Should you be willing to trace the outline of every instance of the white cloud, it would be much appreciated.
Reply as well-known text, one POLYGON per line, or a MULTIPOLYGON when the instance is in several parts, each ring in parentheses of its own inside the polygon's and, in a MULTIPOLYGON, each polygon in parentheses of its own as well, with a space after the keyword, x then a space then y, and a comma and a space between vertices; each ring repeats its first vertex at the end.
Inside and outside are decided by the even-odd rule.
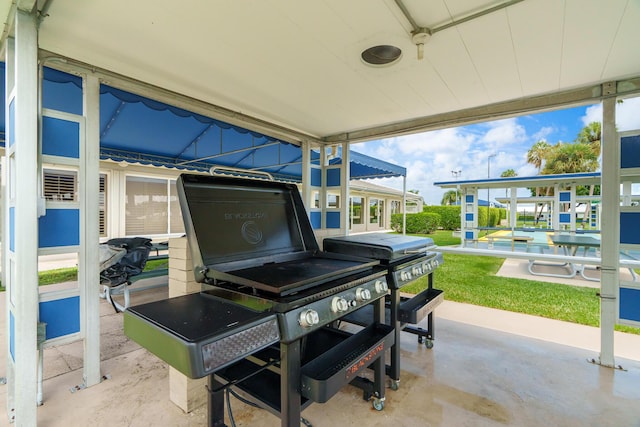
POLYGON ((532 139, 536 141, 545 140, 545 142, 547 137, 551 134, 556 131, 556 129, 550 126, 546 126, 542 128, 537 132, 532 135, 532 139))
POLYGON ((527 135, 524 126, 519 124, 517 118, 511 118, 487 123, 489 129, 480 140, 482 142, 494 148, 498 148, 502 146, 521 143, 527 140, 527 135))
MULTIPOLYGON (((640 128, 640 97, 624 99, 622 103, 617 104, 616 113, 616 124, 618 131, 636 130, 640 128)), ((594 121, 602 122, 602 104, 598 104, 589 107, 586 109, 585 114, 581 119, 585 126, 594 121)))

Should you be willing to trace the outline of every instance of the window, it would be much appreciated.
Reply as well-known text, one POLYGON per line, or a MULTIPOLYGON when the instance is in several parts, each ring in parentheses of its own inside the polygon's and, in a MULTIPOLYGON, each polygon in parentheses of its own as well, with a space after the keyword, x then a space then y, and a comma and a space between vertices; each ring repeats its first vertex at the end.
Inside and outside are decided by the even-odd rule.
POLYGON ((392 202, 391 200, 391 214, 396 214, 401 213, 401 202, 397 200, 393 200, 392 202))
POLYGON ((100 237, 107 237, 106 220, 107 216, 107 212, 106 191, 107 178, 106 174, 100 174, 99 183, 99 233, 100 237))
POLYGON ((176 192, 175 181, 166 179, 126 176, 126 207, 125 232, 126 236, 178 233, 184 232, 184 228, 176 192))
POLYGON ((372 224, 378 224, 379 220, 379 201, 378 199, 370 198, 369 201, 369 223, 372 224))
POLYGON ((44 169, 43 173, 44 179, 44 196, 46 200, 54 201, 73 202, 78 201, 77 178, 77 173, 74 171, 68 171, 44 169))
MULTIPOLYGON (((62 202, 76 202, 79 200, 78 193, 78 188, 77 171, 43 169, 44 195, 45 199, 49 201, 62 202)), ((107 236, 106 223, 107 214, 106 191, 106 186, 107 178, 105 174, 100 174, 99 181, 99 234, 102 238, 107 236)))
POLYGON ((340 196, 336 194, 331 194, 331 193, 327 195, 327 207, 330 208, 340 208, 340 196))
POLYGON ((359 224, 363 224, 362 212, 363 204, 363 197, 351 197, 350 216, 350 223, 355 225, 359 224))

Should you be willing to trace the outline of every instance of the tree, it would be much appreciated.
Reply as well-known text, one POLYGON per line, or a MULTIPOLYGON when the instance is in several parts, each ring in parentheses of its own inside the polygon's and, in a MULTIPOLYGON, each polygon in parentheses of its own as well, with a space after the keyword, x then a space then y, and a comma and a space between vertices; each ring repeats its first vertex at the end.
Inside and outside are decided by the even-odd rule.
MULTIPOLYGON (((516 170, 510 168, 502 172, 500 176, 502 178, 512 177, 516 177, 517 175, 518 174, 514 171, 516 170)), ((505 197, 509 196, 508 195, 508 189, 505 189, 505 197)))
MULTIPOLYGON (((549 153, 552 149, 552 147, 547 141, 543 140, 539 140, 531 147, 527 153, 527 162, 535 166, 538 170, 538 174, 540 174, 543 166, 549 153)), ((536 203, 534 210, 534 218, 538 219, 538 215, 537 211, 538 205, 536 203)), ((540 196, 540 188, 536 186, 535 191, 535 195, 536 197, 540 196)), ((542 213, 542 204, 540 204, 540 210, 542 213)), ((550 191, 547 187, 547 193, 550 191)))
MULTIPOLYGON (((576 142, 590 146, 596 156, 599 157, 601 150, 601 122, 591 122, 580 131, 576 139, 576 142)), ((587 220, 591 207, 591 200, 589 200, 583 217, 583 223, 587 220)), ((589 185, 589 196, 594 196, 595 185, 589 185)))
POLYGON ((445 192, 443 196, 441 201, 441 205, 453 205, 457 203, 458 198, 458 194, 456 190, 450 190, 446 192, 445 192))

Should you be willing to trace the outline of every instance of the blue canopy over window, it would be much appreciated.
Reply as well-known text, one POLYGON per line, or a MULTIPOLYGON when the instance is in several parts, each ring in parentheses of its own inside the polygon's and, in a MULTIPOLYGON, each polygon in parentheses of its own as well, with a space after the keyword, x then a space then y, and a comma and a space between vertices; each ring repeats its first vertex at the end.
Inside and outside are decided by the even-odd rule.
MULTIPOLYGON (((100 159, 184 169, 205 171, 215 165, 269 172, 276 178, 300 182, 302 174, 302 152, 301 147, 252 131, 145 97, 102 84, 100 88, 100 159)), ((75 114, 82 115, 82 78, 50 68, 44 68, 42 107, 75 114)), ((406 176, 405 168, 351 151, 350 175, 352 179, 406 176)), ((0 130, 3 144, 5 127, 4 101, 0 108, 0 130)), ((314 151, 311 157, 311 162, 318 163, 320 155, 314 151)), ((0 62, 3 83, 4 82, 5 64, 0 62)), ((341 158, 331 160, 331 164, 340 164, 341 158)), ((4 83, 0 88, 4 100, 5 90, 4 83)))

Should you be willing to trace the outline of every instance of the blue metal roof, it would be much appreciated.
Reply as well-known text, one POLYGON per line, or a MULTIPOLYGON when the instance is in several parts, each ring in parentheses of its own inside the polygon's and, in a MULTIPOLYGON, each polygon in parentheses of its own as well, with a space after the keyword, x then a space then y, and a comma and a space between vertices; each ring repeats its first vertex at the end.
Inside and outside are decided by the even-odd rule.
MULTIPOLYGON (((299 146, 253 131, 145 97, 102 84, 100 88, 100 159, 184 169, 207 171, 211 166, 218 165, 269 172, 278 179, 300 181, 302 174, 302 151, 299 146)), ((82 78, 49 68, 44 68, 42 104, 44 108, 82 115, 82 78)), ((406 176, 406 168, 351 151, 350 175, 352 179, 406 176)), ((5 127, 4 101, 0 108, 0 132, 4 133, 5 127)), ((311 162, 319 164, 319 152, 312 152, 311 162)), ((5 64, 0 62, 0 69, 4 83, 5 64)), ((0 90, 4 99, 5 89, 2 83, 0 90)), ((333 165, 342 159, 333 159, 333 165)))

